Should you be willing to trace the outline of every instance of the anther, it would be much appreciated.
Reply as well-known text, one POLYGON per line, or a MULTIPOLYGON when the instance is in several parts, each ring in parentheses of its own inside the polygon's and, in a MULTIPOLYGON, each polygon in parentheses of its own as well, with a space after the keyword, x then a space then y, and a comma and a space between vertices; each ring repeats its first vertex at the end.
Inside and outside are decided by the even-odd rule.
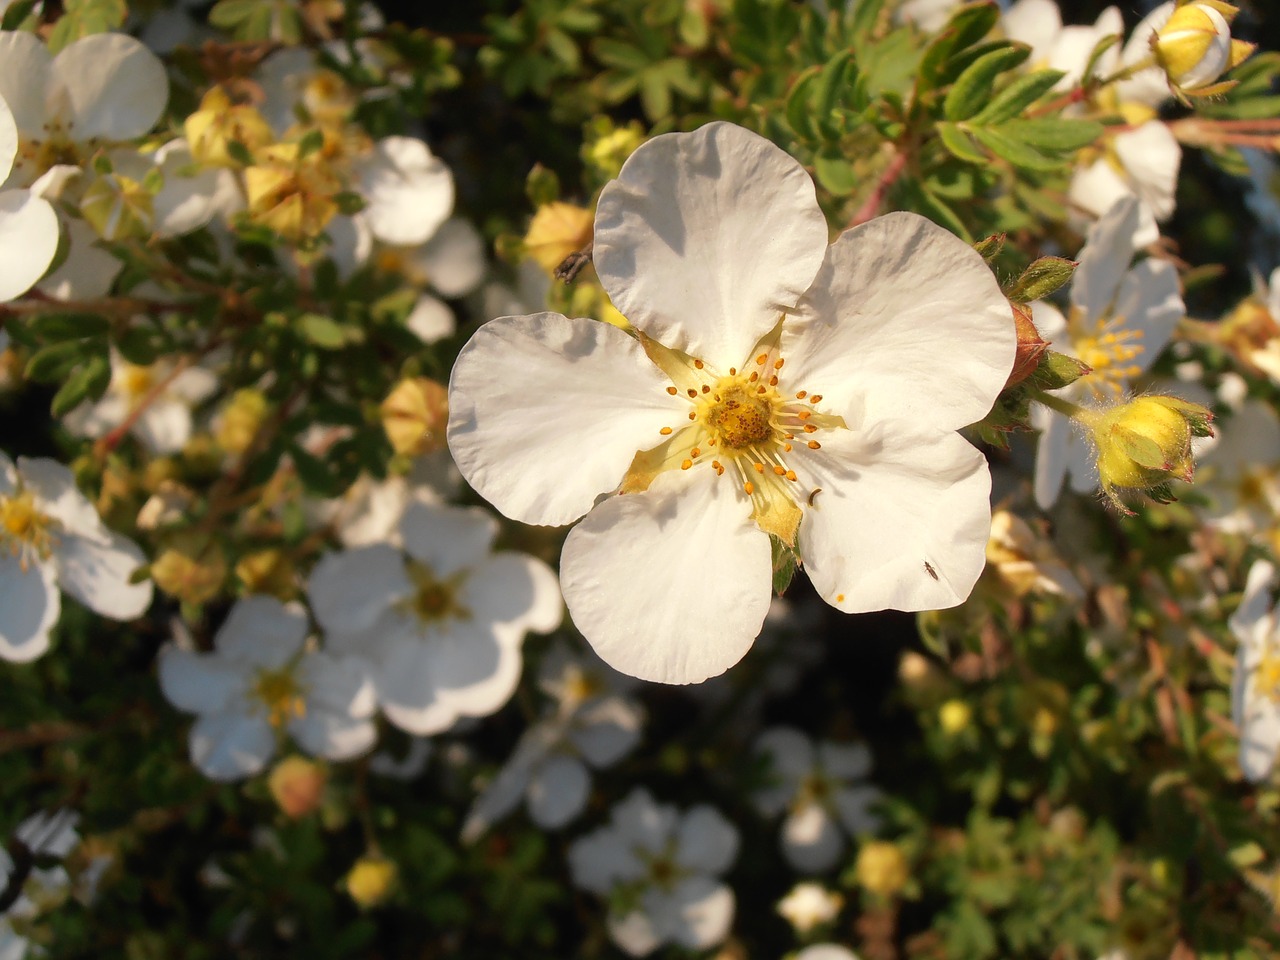
POLYGON ((724 468, 721 463, 717 459, 711 463, 713 467, 717 472, 719 474, 723 474, 724 468))
POLYGON ((756 357, 755 362, 759 365, 763 365, 766 361, 768 357, 768 353, 762 353, 756 357))
POLYGON ((695 367, 700 370, 704 368, 704 362, 699 359, 695 359, 694 362, 695 367))
POLYGON ((775 360, 773 365, 775 369, 781 369, 784 363, 784 358, 779 358, 775 360))
POLYGON ((699 456, 701 451, 698 447, 694 447, 691 451, 691 456, 695 458, 699 456))
POLYGON ((753 372, 750 376, 748 382, 756 382, 759 378, 758 372, 753 372))
POLYGON ((785 476, 787 471, 783 467, 775 465, 773 468, 773 472, 779 476, 785 476))
POLYGON ((711 389, 709 385, 704 384, 701 388, 701 392, 705 395, 710 393, 711 389))
POLYGON ((798 480, 798 477, 794 470, 788 470, 785 475, 788 480, 794 482, 798 480))
POLYGON ((659 430, 660 434, 666 436, 672 434, 673 430, 669 427, 664 427, 659 430))
POLYGON ((777 386, 779 381, 777 376, 771 376, 769 382, 769 386, 777 386))
POLYGON ((807 390, 799 390, 795 395, 796 399, 804 399, 807 394, 807 390))
POLYGON ((820 449, 821 445, 818 441, 808 441, 807 446, 811 449, 820 449))
POLYGON ((681 465, 681 470, 687 470, 691 468, 692 464, 692 460, 688 459, 684 459, 681 465))
POLYGON ((808 433, 812 433, 817 431, 817 427, 811 424, 805 424, 803 428, 804 432, 808 433))
POLYGON ((729 370, 729 375, 732 376, 736 375, 736 371, 737 372, 735 367, 730 367, 729 370))
POLYGON ((801 410, 795 415, 802 420, 806 420, 811 417, 813 411, 807 410, 801 410))
POLYGON ((757 473, 762 474, 764 473, 764 464, 759 462, 755 462, 753 466, 757 473))
POLYGON ((688 419, 692 420, 696 420, 697 416, 696 412, 690 411, 688 415, 688 419))
POLYGON ((687 391, 688 396, 692 398, 697 398, 698 394, 696 390, 690 387, 687 391))
POLYGON ((757 387, 757 393, 762 395, 767 392, 767 388, 763 386, 757 387))
POLYGON ((809 397, 809 402, 812 404, 816 404, 822 400, 822 395, 818 394, 815 394, 809 397))
POLYGON ((791 452, 793 448, 790 443, 784 443, 783 446, 784 452, 791 452))
POLYGON ((744 483, 744 490, 748 495, 752 495, 754 492, 754 488, 753 484, 749 481, 744 483))
POLYGON ((673 386, 668 386, 666 390, 668 394, 674 396, 678 394, 677 388, 673 386))

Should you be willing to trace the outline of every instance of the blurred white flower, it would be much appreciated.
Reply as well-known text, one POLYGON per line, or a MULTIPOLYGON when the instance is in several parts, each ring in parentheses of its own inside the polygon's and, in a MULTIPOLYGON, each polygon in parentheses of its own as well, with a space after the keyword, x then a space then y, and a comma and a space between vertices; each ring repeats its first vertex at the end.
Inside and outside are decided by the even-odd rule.
POLYGON ((732 889, 718 879, 735 861, 739 842, 737 829, 714 808, 699 804, 682 814, 673 806, 657 804, 646 790, 637 789, 613 808, 609 824, 575 841, 568 852, 573 883, 608 900, 607 930, 616 944, 631 956, 644 956, 666 942, 697 951, 720 943, 727 935, 733 920, 735 901, 732 889))
POLYGON ((796 953, 791 960, 859 960, 859 956, 848 948, 842 945, 831 943, 823 943, 809 946, 796 953))
POLYGON ((643 707, 624 693, 635 683, 593 658, 589 660, 574 656, 564 646, 557 646, 545 659, 540 670, 540 688, 555 699, 546 716, 525 731, 505 765, 475 801, 462 828, 462 842, 472 843, 496 822, 511 813, 523 798, 533 823, 545 829, 557 829, 571 822, 585 809, 591 786, 590 768, 603 769, 615 764, 640 741, 644 717, 643 707))
POLYGON ((542 562, 525 554, 491 551, 498 523, 482 509, 449 507, 411 502, 396 528, 403 550, 382 542, 325 555, 312 572, 308 590, 313 610, 330 648, 363 658, 369 665, 382 710, 393 724, 421 736, 444 731, 461 717, 491 715, 512 695, 521 673, 521 647, 526 631, 549 632, 559 625, 564 611, 554 573, 542 562))
POLYGON ((699 682, 727 670, 749 650, 770 607, 772 575, 770 534, 797 546, 810 580, 825 600, 843 611, 937 609, 962 602, 979 574, 989 525, 989 474, 984 456, 954 431, 985 416, 1006 380, 1015 350, 1011 310, 982 259, 953 235, 914 214, 891 214, 844 233, 833 245, 809 175, 796 161, 761 136, 718 121, 693 132, 658 136, 636 150, 599 198, 593 264, 613 303, 639 332, 551 313, 491 320, 470 339, 452 370, 448 439, 456 462, 471 485, 511 519, 557 526, 583 518, 567 537, 561 559, 562 587, 575 624, 607 663, 630 675, 671 684, 699 682))
POLYGON ((0 843, 0 890, 7 890, 11 884, 20 882, 20 891, 0 917, 0 960, 22 960, 30 956, 38 956, 45 952, 19 931, 28 932, 31 922, 63 903, 72 891, 71 877, 62 865, 44 867, 27 865, 25 876, 15 877, 14 872, 20 869, 10 854, 16 843, 32 858, 65 858, 81 841, 75 829, 79 816, 71 811, 63 809, 52 813, 38 812, 19 824, 8 843, 0 843))
MULTIPOLYGON (((1045 300, 1033 304, 1036 325, 1044 339, 1053 342, 1056 350, 1076 357, 1091 367, 1091 371, 1059 393, 1073 403, 1112 402, 1122 398, 1136 377, 1147 370, 1164 348, 1184 314, 1176 268, 1168 262, 1148 259, 1130 267, 1136 249, 1135 236, 1141 219, 1137 201, 1129 198, 1120 201, 1090 229, 1071 284, 1069 313, 1067 317, 1045 300)), ((1035 499, 1043 509, 1053 505, 1068 475, 1074 490, 1083 493, 1097 489, 1098 481, 1094 455, 1085 436, 1074 430, 1066 417, 1037 403, 1032 410, 1032 425, 1041 431, 1035 463, 1035 499)))
POLYGON ((876 832, 880 821, 870 808, 882 797, 878 789, 862 782, 873 766, 870 751, 865 745, 824 741, 816 744, 801 731, 788 727, 778 727, 765 731, 757 740, 756 751, 768 765, 769 785, 752 792, 752 800, 761 813, 771 817, 786 812, 780 839, 783 856, 799 871, 814 873, 825 871, 836 865, 846 847, 845 833, 855 837, 876 832))
POLYGON ((1196 491, 1209 502, 1196 510, 1209 525, 1226 532, 1255 536, 1273 527, 1280 516, 1280 421, 1271 405, 1258 400, 1248 400, 1230 416, 1214 421, 1218 440, 1203 456, 1196 478, 1196 491))
POLYGON ((1232 684, 1232 716, 1240 738, 1239 763, 1245 778, 1253 784, 1265 780, 1273 768, 1280 745, 1280 619, 1271 598, 1276 582, 1276 569, 1270 562, 1259 560, 1250 569, 1241 603, 1228 623, 1239 644, 1232 684))
MULTIPOLYGON (((0 255, 3 259, 4 269, 0 274, 0 302, 9 301, 23 294, 42 277, 52 261, 57 249, 59 234, 59 223, 53 208, 47 201, 24 189, 0 189, 0 255)), ((7 180, 18 152, 20 141, 15 119, 7 103, 0 97, 0 183, 7 180)))
POLYGON ((158 668, 162 692, 178 708, 199 715, 188 736, 194 765, 213 780, 233 780, 259 773, 275 753, 281 736, 287 732, 306 752, 333 760, 347 760, 367 752, 376 740, 376 728, 372 720, 376 707, 372 686, 358 661, 307 647, 308 619, 300 604, 284 604, 269 596, 251 596, 238 601, 215 636, 213 653, 201 654, 170 644, 162 650, 158 668))
POLYGON ((0 659, 24 663, 42 655, 49 648, 49 633, 62 611, 59 588, 99 615, 116 620, 130 620, 142 615, 152 603, 151 582, 129 583, 132 573, 147 562, 136 543, 106 528, 92 504, 79 492, 69 469, 47 458, 19 458, 17 465, 0 452, 0 659))
POLYGON ((796 933, 803 938, 816 928, 830 923, 836 919, 844 905, 844 897, 816 882, 802 882, 795 885, 792 889, 777 905, 778 913, 791 924, 796 933))

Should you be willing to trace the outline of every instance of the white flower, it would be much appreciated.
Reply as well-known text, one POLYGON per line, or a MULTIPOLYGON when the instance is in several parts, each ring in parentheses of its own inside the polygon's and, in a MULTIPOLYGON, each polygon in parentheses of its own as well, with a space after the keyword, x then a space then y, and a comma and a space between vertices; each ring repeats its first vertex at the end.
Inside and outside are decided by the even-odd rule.
POLYGON ((859 956, 851 950, 843 945, 831 943, 824 943, 810 945, 794 955, 793 960, 859 960, 859 956))
POLYGON ((752 793, 752 801, 766 817, 786 812, 780 840, 783 854, 796 870, 817 873, 834 867, 845 848, 845 831, 854 837, 875 832, 879 821, 870 808, 881 796, 879 789, 859 782, 871 771, 871 753, 865 745, 822 742, 816 745, 800 730, 781 726, 762 733, 755 748, 768 764, 771 784, 752 793))
MULTIPOLYGON (((59 233, 58 219, 51 204, 24 189, 0 189, 0 256, 5 267, 0 273, 0 302, 10 301, 25 292, 40 279, 52 261, 57 249, 59 233)), ((19 149, 19 138, 14 116, 6 102, 0 98, 0 184, 7 180, 19 149)))
POLYGON ((631 956, 642 956, 669 942, 690 949, 704 949, 723 941, 731 926, 734 912, 734 894, 728 886, 716 879, 730 867, 738 854, 737 829, 711 806, 699 805, 682 814, 673 806, 657 804, 646 790, 636 789, 612 810, 610 824, 574 842, 569 851, 569 864, 575 885, 609 899, 608 930, 613 941, 631 956))
POLYGON ((471 843, 493 824, 510 813, 524 798, 531 820, 544 830, 564 827, 586 808, 591 782, 589 768, 605 769, 618 761, 638 744, 645 713, 641 705, 623 694, 630 687, 626 679, 598 661, 586 661, 573 656, 563 647, 557 647, 543 660, 539 686, 556 700, 549 714, 525 731, 508 761, 472 806, 461 833, 463 842, 471 843))
POLYGON ((1273 767, 1280 744, 1280 622, 1277 609, 1271 602, 1271 592, 1275 585, 1276 570, 1270 562, 1259 560, 1250 569, 1243 598, 1229 625, 1239 644, 1232 684, 1232 714, 1240 739, 1239 763, 1245 778, 1254 784, 1266 779, 1273 767))
POLYGON ((1255 400, 1247 402, 1227 419, 1216 421, 1217 441, 1204 457, 1196 478, 1196 489, 1209 501, 1200 511, 1208 524, 1220 530, 1252 536, 1270 528, 1280 514, 1280 421, 1271 405, 1255 400))
MULTIPOLYGON (((1120 201, 1090 229, 1072 282, 1068 317, 1046 302, 1033 304, 1037 328, 1056 350, 1075 356, 1093 369, 1061 393, 1074 402, 1111 402, 1123 397, 1136 377, 1147 370, 1167 343, 1184 313, 1176 270, 1169 262, 1147 259, 1131 267, 1141 217, 1137 202, 1131 198, 1120 201)), ((1032 410, 1032 424, 1041 431, 1035 464, 1035 499, 1045 510, 1055 502, 1064 480, 1069 473, 1074 491, 1092 492, 1099 484, 1093 455, 1085 437, 1074 431, 1064 416, 1038 404, 1032 410)))
POLYGON ((548 632, 559 625, 563 610, 555 575, 545 564, 527 555, 512 552, 490 553, 498 524, 479 508, 454 508, 415 502, 406 508, 397 529, 404 551, 383 542, 326 555, 313 570, 309 586, 311 605, 331 647, 368 660, 382 710, 391 722, 413 734, 426 735, 444 731, 460 717, 489 715, 499 709, 513 693, 521 672, 521 645, 526 631, 548 632))
POLYGON ((844 905, 844 897, 815 882, 803 882, 798 884, 778 903, 777 910, 792 926, 798 935, 806 936, 817 927, 828 924, 836 919, 844 905))
POLYGON ((948 21, 952 13, 960 4, 960 0, 902 0, 894 10, 894 19, 896 23, 910 22, 927 32, 939 31, 948 21))
POLYGON ((917 215, 895 213, 846 232, 831 247, 812 182, 799 164, 767 140, 721 121, 692 132, 658 136, 638 149, 599 197, 593 259, 604 289, 638 332, 551 313, 501 318, 484 325, 462 350, 451 376, 449 443, 463 476, 505 515, 523 522, 559 526, 586 516, 569 534, 561 558, 562 587, 575 623, 607 663, 635 677, 671 683, 697 682, 726 671, 749 650, 770 605, 772 534, 797 545, 810 579, 826 601, 845 611, 945 608, 963 601, 980 571, 989 522, 989 475, 984 457, 954 431, 985 416, 1012 366, 1014 335, 1010 309, 988 268, 969 246, 917 215))
MULTIPOLYGON (((0 960, 20 960, 44 952, 15 930, 13 921, 18 921, 24 932, 31 921, 62 903, 71 891, 71 879, 65 868, 60 865, 49 867, 33 867, 27 872, 17 896, 0 917, 0 960)), ((0 844, 0 891, 9 886, 16 866, 10 854, 15 841, 35 858, 64 858, 81 842, 75 828, 79 815, 63 808, 50 814, 39 812, 19 823, 9 844, 0 844)))
POLYGON ((177 708, 200 715, 188 735, 192 761, 198 769, 214 780, 232 780, 257 774, 275 753, 280 735, 287 732, 306 752, 333 760, 347 760, 369 751, 377 736, 372 716, 376 708, 372 688, 362 667, 354 660, 307 648, 308 620, 299 604, 284 604, 270 596, 249 596, 237 602, 215 636, 213 653, 201 654, 170 644, 162 650, 158 668, 162 692, 177 708))
POLYGON ((0 94, 13 112, 20 138, 19 157, 8 185, 27 185, 56 165, 82 166, 103 146, 137 139, 150 131, 162 114, 168 100, 168 80, 163 64, 142 44, 126 34, 105 33, 86 36, 69 44, 53 57, 38 36, 29 32, 0 31, 0 94))
POLYGON ((0 659, 24 663, 42 655, 49 648, 49 634, 61 611, 60 589, 99 615, 117 620, 131 620, 144 614, 152 600, 151 582, 129 583, 131 575, 147 560, 134 542, 105 528, 95 508, 77 489, 70 470, 50 459, 19 458, 17 465, 0 452, 0 659))
POLYGON ((111 358, 111 380, 103 397, 97 401, 83 403, 64 416, 63 423, 72 433, 89 438, 100 438, 133 417, 129 430, 153 453, 164 455, 176 453, 186 445, 192 433, 192 407, 208 397, 217 389, 218 379, 212 371, 194 365, 174 373, 174 361, 162 359, 148 366, 135 365, 114 354, 111 358))

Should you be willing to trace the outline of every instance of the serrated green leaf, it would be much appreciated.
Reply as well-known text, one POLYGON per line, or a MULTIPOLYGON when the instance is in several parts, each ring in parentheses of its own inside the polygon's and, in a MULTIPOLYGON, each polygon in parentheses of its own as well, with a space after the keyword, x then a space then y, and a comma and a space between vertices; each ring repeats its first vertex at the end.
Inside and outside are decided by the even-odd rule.
POLYGON ((972 118, 972 122, 984 125, 994 125, 1014 118, 1052 89, 1055 84, 1066 74, 1061 71, 1053 70, 1041 70, 1015 80, 998 94, 972 118))
POLYGON ((972 45, 990 32, 999 19, 999 9, 994 3, 965 5, 958 8, 947 24, 925 51, 920 64, 918 90, 924 92, 938 86, 943 80, 942 67, 955 53, 972 45))
POLYGON ((1069 282, 1078 263, 1059 257, 1041 257, 1029 265, 1006 295, 1010 301, 1024 303, 1043 299, 1056 291, 1069 282))
POLYGON ((1095 143, 1105 133, 1105 127, 1096 121, 1081 119, 1044 118, 1007 121, 995 128, 1001 135, 1036 148, 1061 152, 1072 152, 1095 143))
POLYGON ((975 146, 973 142, 966 133, 954 124, 940 121, 935 128, 944 147, 956 158, 968 163, 981 165, 989 162, 989 158, 975 146))
POLYGON ((954 122, 968 119, 976 114, 990 100, 996 77, 1026 60, 1031 50, 1023 45, 1004 45, 980 57, 960 74, 944 99, 943 110, 946 119, 954 122))
POLYGON ((968 128, 973 137, 995 155, 1018 167, 1039 172, 1047 172, 1060 169, 1064 164, 1063 160, 1052 158, 1031 147, 1013 140, 991 128, 968 128))

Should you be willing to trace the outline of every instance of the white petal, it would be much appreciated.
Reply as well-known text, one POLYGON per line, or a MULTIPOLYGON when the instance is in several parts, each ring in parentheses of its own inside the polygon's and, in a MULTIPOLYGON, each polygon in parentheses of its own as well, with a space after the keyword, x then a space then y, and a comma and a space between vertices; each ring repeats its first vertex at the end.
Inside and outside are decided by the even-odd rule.
POLYGON ((638 879, 645 871, 645 867, 637 857, 629 839, 618 831, 606 827, 578 839, 569 847, 568 860, 573 883, 580 888, 605 896, 611 893, 615 884, 621 881, 638 879))
POLYGON ((67 241, 67 258, 40 282, 39 289, 54 300, 75 300, 92 299, 103 296, 108 292, 122 268, 122 263, 100 244, 95 233, 83 220, 75 219, 63 222, 67 241))
POLYGON ((140 414, 133 427, 132 431, 152 452, 163 455, 179 453, 191 437, 193 421, 190 407, 184 402, 166 398, 159 398, 140 414))
POLYGON ((672 133, 656 137, 636 150, 601 194, 596 213, 593 256, 596 270, 613 303, 634 326, 663 344, 724 367, 740 365, 756 342, 776 324, 781 313, 794 306, 817 274, 827 245, 828 229, 810 178, 797 161, 764 138, 731 123, 712 122, 691 133, 672 133))
POLYGON ((611 815, 611 824, 636 848, 651 853, 665 852, 669 841, 673 839, 679 825, 679 815, 675 807, 668 804, 658 804, 645 788, 634 788, 623 801, 615 806, 611 815))
POLYGON ((1277 754, 1280 750, 1280 708, 1264 695, 1260 697, 1254 690, 1251 676, 1245 695, 1246 709, 1240 729, 1240 749, 1239 762, 1246 779, 1254 783, 1264 781, 1274 765, 1277 754))
POLYGON ((638 703, 621 697, 609 697, 584 707, 576 716, 568 737, 588 763, 597 768, 605 768, 615 763, 634 748, 640 741, 645 710, 638 703))
POLYGON ((307 711, 317 710, 355 718, 371 717, 376 710, 376 696, 371 678, 362 662, 354 658, 334 656, 321 652, 307 654, 298 665, 298 675, 302 686, 306 689, 307 711))
POLYGON ((67 467, 50 458, 33 458, 19 457, 18 469, 25 485, 35 496, 38 509, 59 521, 66 534, 102 537, 105 530, 96 509, 78 489, 73 475, 67 467))
POLYGON ((597 506, 570 532, 561 554, 561 581, 565 600, 575 624, 603 660, 622 673, 657 682, 695 683, 722 673, 743 658, 761 629, 773 593, 769 538, 751 521, 749 504, 739 498, 735 477, 718 477, 708 469, 664 472, 644 493, 611 497, 597 506))
POLYGON ((670 382, 647 357, 637 341, 612 325, 586 319, 571 320, 553 312, 494 320, 482 326, 461 351, 450 379, 448 443, 460 470, 476 491, 508 517, 531 524, 566 525, 586 513, 598 495, 617 487, 637 451, 658 445, 662 426, 678 427, 687 414, 688 403, 665 393, 670 382))
POLYGON ((22 560, 5 551, 0 551, 0 659, 18 663, 29 662, 44 654, 49 649, 49 632, 58 619, 61 600, 56 584, 54 567, 49 563, 28 562, 24 571, 22 560))
POLYGON ((368 752, 377 741, 377 728, 372 720, 344 715, 323 710, 308 710, 305 715, 290 722, 288 729, 291 736, 309 754, 335 761, 351 760, 368 752))
MULTIPOLYGON (((1118 82, 1115 88, 1120 103, 1140 103, 1155 107, 1172 98, 1167 77, 1163 69, 1156 65, 1138 71, 1132 76, 1118 82)), ((1167 23, 1175 7, 1173 0, 1169 0, 1155 8, 1142 19, 1130 34, 1121 54, 1121 62, 1127 67, 1150 58, 1152 35, 1167 23)))
POLYGON ((586 767, 576 758, 564 755, 551 758, 537 769, 528 786, 527 804, 530 816, 535 824, 544 829, 559 829, 575 819, 585 808, 590 792, 591 779, 586 767))
POLYGON ((808 803, 793 812, 784 820, 780 837, 781 848, 788 862, 800 872, 815 873, 826 871, 836 864, 845 846, 844 836, 836 822, 823 807, 815 803, 808 803))
POLYGON ((893 213, 846 232, 831 245, 822 268, 796 316, 782 325, 782 354, 787 366, 779 373, 784 392, 802 389, 825 397, 824 407, 852 420, 861 415, 866 423, 895 418, 952 430, 984 418, 1003 387, 1014 360, 1016 336, 1011 309, 990 269, 970 246, 924 218, 910 213, 893 213))
POLYGON ((559 726, 543 722, 527 729, 507 761, 471 806, 460 834, 461 841, 465 844, 473 843, 494 824, 514 811, 524 796, 534 772, 543 762, 558 739, 559 726))
POLYGON ((1251 566, 1247 576, 1245 589, 1239 606, 1228 622, 1230 629, 1241 643, 1258 643, 1266 639, 1270 632, 1272 607, 1271 592, 1275 585, 1276 567, 1267 560, 1257 560, 1251 566), (1264 632, 1258 633, 1259 626, 1263 627, 1264 632))
POLYGON ((404 511, 399 525, 399 529, 405 550, 412 558, 428 566, 436 577, 445 578, 480 565, 488 555, 498 530, 498 523, 490 513, 479 507, 458 507, 412 503, 404 511))
POLYGON ((94 536, 63 535, 54 546, 59 582, 63 590, 85 606, 104 617, 117 620, 131 620, 144 614, 151 604, 154 589, 149 579, 136 584, 128 582, 133 573, 147 562, 147 558, 133 541, 111 531, 104 530, 102 535, 94 536))
POLYGON ((734 918, 735 902, 732 890, 727 886, 708 877, 691 877, 680 881, 670 895, 670 902, 674 910, 666 916, 667 923, 657 922, 670 930, 670 936, 676 943, 691 949, 704 949, 722 942, 728 934, 734 918))
POLYGON ((1136 248, 1134 238, 1139 225, 1139 203, 1136 197, 1126 196, 1116 201, 1098 221, 1090 227, 1073 276, 1070 297, 1072 305, 1081 309, 1087 318, 1099 319, 1107 314, 1118 293, 1121 281, 1128 270, 1136 248))
POLYGON ((1133 130, 1115 135, 1113 142, 1116 155, 1129 178, 1134 191, 1151 210, 1157 221, 1163 222, 1173 215, 1177 180, 1181 157, 1181 150, 1177 140, 1164 122, 1150 121, 1133 130))
MULTIPOLYGON (((755 751, 766 759, 769 780, 784 788, 788 801, 803 778, 809 775, 814 765, 814 749, 812 740, 804 733, 795 727, 772 727, 761 734, 755 743, 755 751)), ((772 809, 770 813, 781 812, 772 809)))
POLYGON ((859 436, 850 431, 838 431, 823 443, 822 456, 808 458, 808 468, 822 493, 804 514, 799 535, 800 553, 809 578, 824 600, 847 613, 889 609, 912 611, 947 608, 963 602, 985 565, 985 551, 990 529, 990 477, 985 457, 958 434, 917 432, 911 424, 890 425, 882 437, 859 436))
POLYGON ((439 228, 452 210, 454 199, 453 177, 447 166, 430 152, 425 143, 415 138, 396 136, 382 139, 375 144, 371 155, 361 162, 358 174, 367 205, 363 212, 374 235, 383 242, 400 245, 416 245, 424 242, 439 228))
POLYGON ((274 731, 265 719, 233 713, 216 713, 200 717, 190 731, 189 744, 192 761, 201 772, 212 779, 220 781, 230 781, 254 775, 261 771, 275 751, 276 743, 274 731))
POLYGON ((1142 338, 1134 343, 1141 348, 1132 361, 1144 371, 1151 366, 1172 337, 1175 328, 1185 315, 1176 268, 1171 263, 1149 259, 1138 264, 1125 276, 1116 299, 1115 315, 1124 319, 1123 329, 1140 331, 1142 338))
POLYGON ((129 140, 147 134, 159 119, 168 101, 168 78, 163 64, 145 45, 123 33, 103 33, 84 37, 68 45, 54 59, 52 66, 53 82, 62 86, 69 98, 70 118, 74 123, 73 136, 79 141, 101 138, 109 140, 129 140))
POLYGON ((410 593, 412 588, 405 572, 403 554, 387 544, 375 544, 327 554, 322 557, 313 569, 308 586, 308 594, 317 623, 326 630, 348 633, 358 633, 368 629, 382 612, 410 593))
MULTIPOLYGON (((346 279, 368 260, 373 248, 374 238, 366 216, 362 212, 351 216, 335 216, 324 230, 330 242, 324 253, 336 266, 340 277, 346 279)), ((288 260, 287 265, 291 273, 296 273, 296 263, 288 260)))
MULTIPOLYGON (((1032 48, 1031 62, 1033 66, 1046 64, 1051 50, 1062 28, 1061 15, 1055 0, 1018 0, 1000 17, 1007 38, 1026 44, 1032 48)), ((1069 85, 1069 79, 1065 77, 1057 86, 1062 87, 1069 85)))
POLYGON ((164 176, 163 186, 153 199, 156 234, 165 237, 179 236, 204 227, 227 206, 230 199, 239 190, 232 172, 223 168, 201 170, 194 175, 185 175, 184 169, 193 163, 187 141, 178 138, 166 144, 155 153, 155 161, 164 176))
POLYGON ((1032 425, 1040 431, 1037 445, 1034 472, 1034 494, 1037 505, 1046 511, 1057 501, 1070 464, 1069 451, 1072 438, 1073 425, 1066 417, 1045 407, 1037 405, 1032 408, 1032 425))
POLYGON ((45 96, 50 87, 49 71, 53 60, 43 42, 32 33, 19 31, 2 31, 0 35, 0 94, 12 113, 19 132, 29 135, 39 133, 46 119, 45 96))
POLYGON ((869 786, 856 786, 837 791, 834 798, 834 804, 844 827, 853 836, 876 833, 880 825, 880 818, 871 808, 883 798, 881 793, 877 788, 869 786))
POLYGON ((693 872, 718 875, 727 871, 737 857, 739 842, 738 832, 734 825, 715 809, 706 805, 700 805, 692 808, 682 817, 676 836, 675 860, 681 866, 693 872))
POLYGON ((476 568, 463 587, 461 602, 478 618, 519 638, 527 631, 546 633, 558 628, 565 614, 558 579, 544 562, 525 554, 504 552, 495 555, 476 568))
POLYGON ((446 298, 457 298, 473 291, 483 280, 486 268, 484 239, 469 221, 459 218, 452 218, 444 223, 423 246, 408 255, 412 266, 425 273, 434 289, 446 298))
POLYGON ((634 910, 624 915, 619 915, 611 909, 606 917, 606 924, 609 935, 615 944, 630 956, 641 957, 651 953, 663 942, 649 916, 641 910, 634 910))
POLYGON ((248 663, 274 670, 284 665, 302 649, 308 630, 308 622, 304 609, 297 603, 285 604, 272 596, 262 595, 250 595, 236 602, 214 638, 215 649, 222 655, 248 663))
POLYGON ((42 277, 52 261, 58 245, 59 231, 57 216, 49 203, 23 190, 0 190, 0 256, 5 266, 0 275, 0 303, 22 295, 42 277))
POLYGON ((860 960, 859 956, 852 951, 842 945, 830 943, 823 943, 809 946, 795 954, 792 960, 860 960))
POLYGON ((456 319, 451 308, 438 298, 425 294, 420 296, 405 321, 406 327, 427 345, 453 335, 456 329, 456 319))
POLYGON ((161 649, 158 661, 158 676, 162 694, 177 708, 186 712, 206 714, 222 711, 246 687, 247 675, 243 669, 221 657, 181 649, 170 643, 161 649))
POLYGON ((864 744, 859 743, 853 744, 824 741, 817 746, 817 764, 832 778, 847 781, 865 777, 872 770, 872 757, 869 748, 864 744))

